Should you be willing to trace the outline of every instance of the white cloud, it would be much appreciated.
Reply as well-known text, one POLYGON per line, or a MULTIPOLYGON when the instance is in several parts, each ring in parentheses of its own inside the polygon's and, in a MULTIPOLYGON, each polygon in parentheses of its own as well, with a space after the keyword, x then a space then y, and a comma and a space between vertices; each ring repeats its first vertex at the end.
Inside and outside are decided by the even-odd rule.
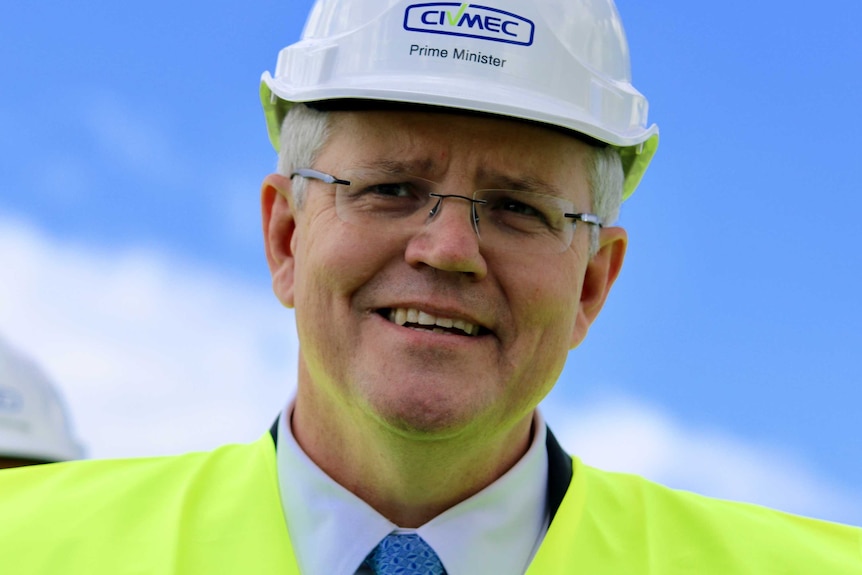
POLYGON ((669 486, 727 499, 751 502, 787 511, 831 520, 858 523, 862 520, 862 493, 852 491, 820 475, 798 455, 781 446, 756 444, 722 430, 703 428, 681 423, 656 406, 618 394, 580 406, 548 404, 542 407, 563 444, 586 463, 603 469, 637 474, 669 486))
POLYGON ((292 313, 281 308, 266 286, 254 286, 186 262, 141 250, 113 252, 83 246, 63 245, 18 222, 0 219, 0 254, 4 279, 0 284, 0 331, 11 343, 39 361, 62 388, 71 407, 75 425, 91 456, 100 457, 172 453, 209 448, 224 442, 251 440, 263 432, 294 386, 296 348, 292 313))
MULTIPOLYGON (((0 217, 0 259, 4 281, 0 281, 0 333, 16 347, 33 356, 62 388, 71 407, 75 426, 91 457, 167 454, 209 448, 225 442, 252 440, 264 431, 291 391, 296 373, 296 342, 292 313, 281 308, 267 286, 252 285, 191 263, 144 250, 110 250, 58 242, 32 227, 0 217)), ((578 407, 550 401, 542 407, 562 443, 588 463, 606 469, 632 472, 677 487, 725 498, 749 501, 830 519, 859 522, 862 517, 862 496, 838 487, 815 472, 797 457, 773 446, 757 445, 722 431, 694 427, 675 420, 659 408, 621 395, 578 407)))

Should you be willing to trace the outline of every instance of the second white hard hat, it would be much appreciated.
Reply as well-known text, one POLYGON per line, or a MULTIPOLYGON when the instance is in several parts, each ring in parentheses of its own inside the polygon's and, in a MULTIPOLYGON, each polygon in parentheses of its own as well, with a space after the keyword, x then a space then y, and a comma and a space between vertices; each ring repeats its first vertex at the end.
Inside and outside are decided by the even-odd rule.
POLYGON ((0 457, 16 458, 47 462, 53 462, 77 459, 83 457, 83 449, 73 436, 69 419, 62 397, 41 369, 34 363, 9 346, 4 340, 0 338, 0 457))
POLYGON ((274 74, 264 72, 260 89, 271 140, 277 150, 281 121, 292 103, 348 99, 379 100, 456 108, 534 121, 572 130, 620 149, 625 172, 624 199, 634 191, 658 146, 658 126, 647 124, 648 101, 632 86, 627 41, 613 0, 496 0, 475 4, 452 2, 416 2, 409 0, 318 0, 311 11, 300 41, 281 50, 274 74))

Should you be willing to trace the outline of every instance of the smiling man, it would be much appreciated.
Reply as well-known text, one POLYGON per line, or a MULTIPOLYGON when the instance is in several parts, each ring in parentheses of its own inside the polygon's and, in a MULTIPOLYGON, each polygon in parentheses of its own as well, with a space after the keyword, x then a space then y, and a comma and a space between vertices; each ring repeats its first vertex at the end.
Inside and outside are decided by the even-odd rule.
POLYGON ((592 208, 588 173, 595 154, 589 145, 556 130, 508 119, 424 109, 319 112, 300 106, 289 114, 283 130, 304 133, 324 123, 326 136, 312 162, 314 171, 292 165, 290 149, 284 150, 286 173, 268 176, 262 192, 267 253, 276 293, 284 305, 295 308, 301 346, 298 391, 292 414, 292 431, 303 451, 335 481, 351 489, 396 525, 416 528, 493 483, 524 457, 534 437, 545 433, 532 411, 556 382, 568 351, 580 342, 599 310, 621 266, 627 237, 621 228, 598 229, 596 254, 591 254, 592 224, 572 222, 592 208))
POLYGON ((299 42, 281 51, 274 75, 265 72, 260 90, 270 137, 279 155, 278 171, 264 178, 261 195, 264 240, 274 293, 285 307, 294 308, 300 344, 297 390, 268 433, 255 443, 176 457, 62 464, 49 469, 0 473, 0 567, 15 574, 94 573, 259 573, 317 575, 449 575, 862 573, 862 530, 672 490, 633 476, 601 472, 564 453, 536 407, 556 383, 570 350, 583 342, 621 270, 628 240, 624 229, 614 226, 621 202, 634 191, 657 147, 657 128, 647 123, 647 101, 630 83, 627 45, 613 0, 496 0, 479 4, 390 0, 318 0, 299 42))

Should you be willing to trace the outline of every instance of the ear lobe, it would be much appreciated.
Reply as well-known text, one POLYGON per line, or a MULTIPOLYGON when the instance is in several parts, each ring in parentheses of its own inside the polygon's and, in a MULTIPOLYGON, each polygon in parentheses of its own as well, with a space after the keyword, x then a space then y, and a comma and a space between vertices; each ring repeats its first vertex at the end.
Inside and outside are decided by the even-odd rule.
POLYGON ((290 179, 280 174, 271 174, 264 179, 261 190, 261 208, 264 243, 267 262, 271 273, 274 292, 283 305, 290 308, 294 306, 294 265, 293 240, 296 229, 290 179))
POLYGON ((623 262, 627 245, 627 233, 622 227, 610 227, 600 229, 599 249, 587 265, 581 292, 578 315, 572 337, 571 348, 575 347, 581 343, 586 336, 589 328, 600 312, 614 283, 619 275, 623 262))

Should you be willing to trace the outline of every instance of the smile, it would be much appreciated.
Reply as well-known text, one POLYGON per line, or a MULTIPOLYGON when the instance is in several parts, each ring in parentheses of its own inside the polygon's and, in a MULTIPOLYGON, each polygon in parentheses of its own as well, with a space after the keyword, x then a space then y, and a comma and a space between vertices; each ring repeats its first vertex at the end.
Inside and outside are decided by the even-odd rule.
POLYGON ((458 318, 451 318, 436 316, 414 308, 392 308, 382 314, 390 321, 398 325, 421 331, 427 331, 440 334, 446 334, 475 336, 480 333, 482 327, 458 318))

